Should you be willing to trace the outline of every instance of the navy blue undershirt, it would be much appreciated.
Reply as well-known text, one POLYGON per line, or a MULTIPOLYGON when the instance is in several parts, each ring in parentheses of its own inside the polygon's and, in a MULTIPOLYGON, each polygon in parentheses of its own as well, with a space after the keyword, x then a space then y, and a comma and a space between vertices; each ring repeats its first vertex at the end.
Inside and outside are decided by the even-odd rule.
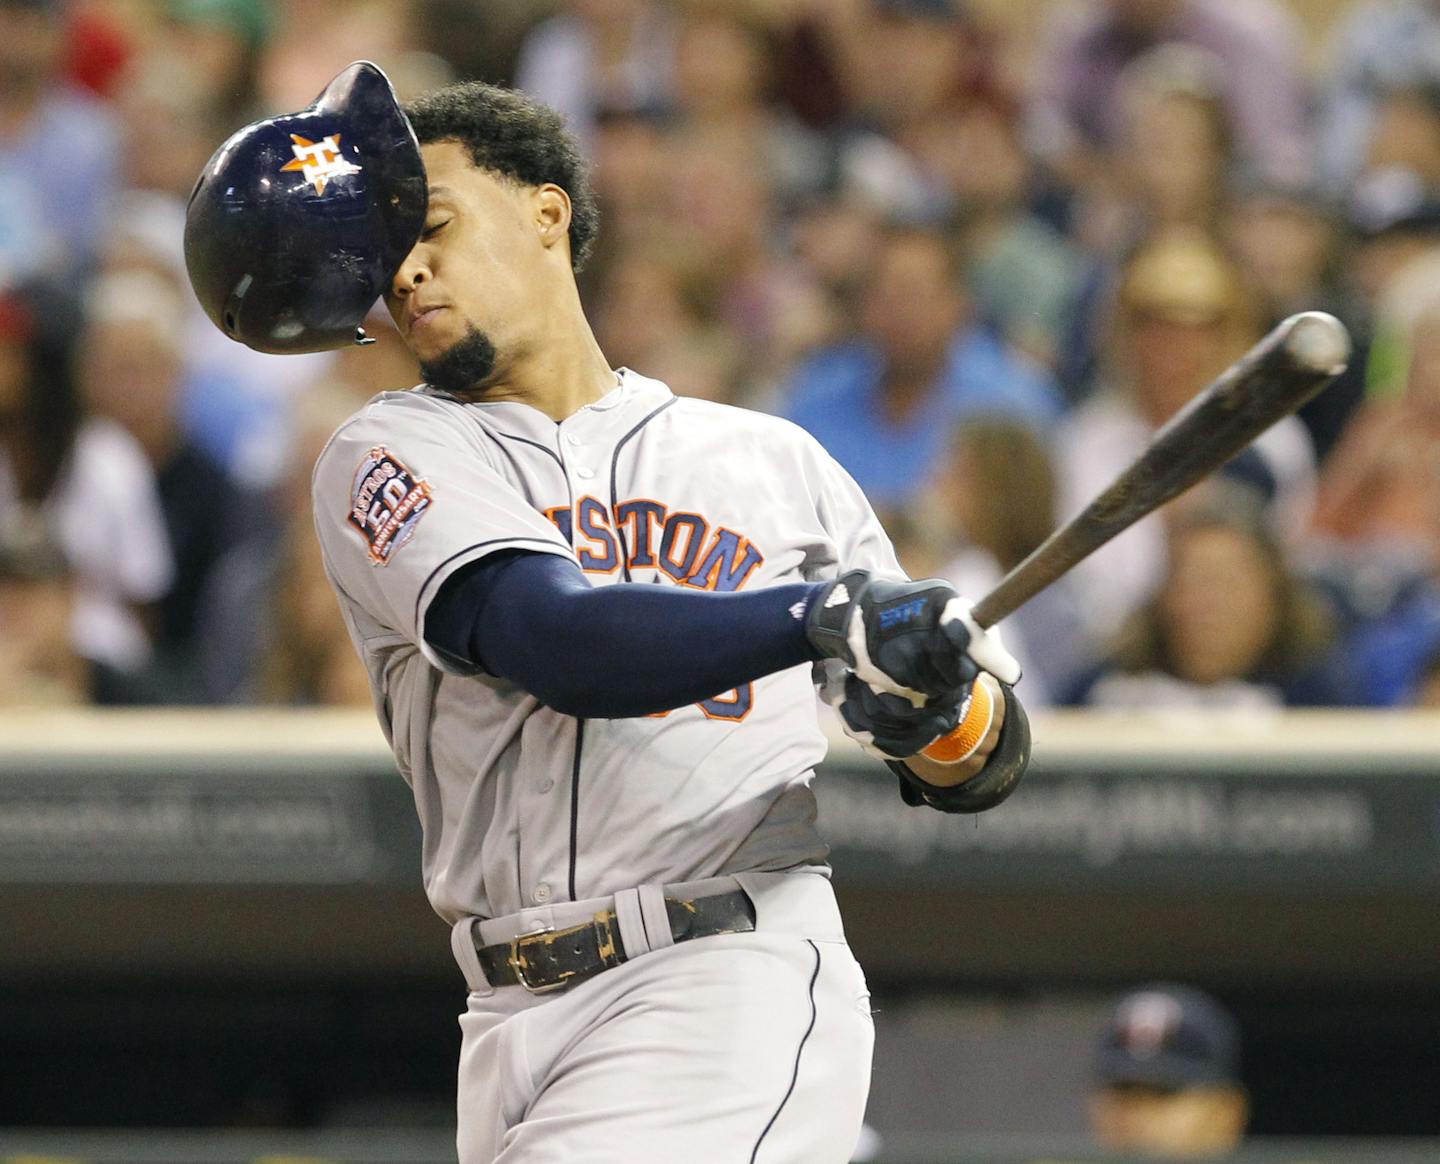
POLYGON ((437 652, 512 682, 563 714, 586 718, 624 718, 665 711, 709 699, 768 674, 818 658, 792 608, 805 609, 825 584, 797 583, 740 593, 713 593, 661 585, 622 584, 593 588, 575 562, 552 554, 506 550, 464 567, 446 580, 426 611, 424 638, 437 652))

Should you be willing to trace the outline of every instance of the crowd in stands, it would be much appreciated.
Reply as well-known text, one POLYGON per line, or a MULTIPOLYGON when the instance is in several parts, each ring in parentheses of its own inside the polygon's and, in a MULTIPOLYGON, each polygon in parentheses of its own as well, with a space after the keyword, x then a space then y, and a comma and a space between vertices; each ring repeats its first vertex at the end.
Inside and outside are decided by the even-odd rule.
POLYGON ((1024 21, 966 0, 0 0, 0 657, 0 704, 367 703, 370 698, 324 578, 308 515, 309 467, 330 430, 369 396, 419 379, 381 309, 373 347, 302 357, 261 356, 230 342, 204 319, 188 288, 181 245, 185 199, 206 158, 227 134, 258 116, 301 108, 351 59, 380 62, 405 98, 461 77, 518 85, 564 112, 590 158, 604 216, 600 245, 581 278, 588 309, 611 362, 665 380, 678 392, 774 412, 808 429, 865 488, 913 576, 940 575, 976 597, 1112 479, 1167 419, 1280 318, 1311 307, 1339 314, 1357 340, 1349 372, 1206 483, 1120 538, 1006 623, 1031 703, 1109 707, 1440 706, 1440 2, 1343 0, 1326 23, 1284 0, 1027 0, 1024 21))

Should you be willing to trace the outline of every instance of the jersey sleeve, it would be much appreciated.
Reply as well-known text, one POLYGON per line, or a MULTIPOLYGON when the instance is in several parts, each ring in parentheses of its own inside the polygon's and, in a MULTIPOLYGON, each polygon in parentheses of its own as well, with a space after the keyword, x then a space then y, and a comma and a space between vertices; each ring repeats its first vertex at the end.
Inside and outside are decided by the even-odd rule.
MULTIPOLYGON (((822 545, 813 550, 805 572, 808 579, 818 581, 833 579, 849 569, 864 569, 884 578, 901 579, 908 577, 897 559, 894 547, 859 484, 817 442, 810 443, 813 494, 818 521, 826 536, 822 545)), ((818 660, 812 667, 812 680, 824 702, 834 707, 843 696, 847 669, 839 659, 818 660)))
POLYGON ((444 581, 459 568, 498 551, 518 549, 554 554, 573 560, 572 550, 555 526, 491 465, 474 436, 431 412, 411 417, 394 410, 382 419, 363 413, 336 433, 317 462, 312 484, 315 525, 333 585, 378 623, 412 641, 432 664, 447 672, 471 674, 475 670, 438 654, 424 640, 424 612, 444 581))
POLYGON ((814 580, 828 580, 847 570, 864 569, 876 575, 893 579, 905 579, 907 575, 898 560, 892 543, 860 486, 829 454, 816 446, 818 487, 815 495, 817 516, 829 539, 828 552, 815 562, 814 580))

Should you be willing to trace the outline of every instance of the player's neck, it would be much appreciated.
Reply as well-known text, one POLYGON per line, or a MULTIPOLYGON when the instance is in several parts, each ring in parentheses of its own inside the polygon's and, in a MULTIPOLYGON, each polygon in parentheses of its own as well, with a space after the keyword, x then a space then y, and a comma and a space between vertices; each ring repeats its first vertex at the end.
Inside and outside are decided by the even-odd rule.
POLYGON ((483 398, 490 402, 506 400, 528 404, 558 423, 606 395, 616 387, 616 376, 589 327, 582 319, 581 324, 563 338, 549 337, 544 343, 516 356, 504 375, 487 387, 483 398))

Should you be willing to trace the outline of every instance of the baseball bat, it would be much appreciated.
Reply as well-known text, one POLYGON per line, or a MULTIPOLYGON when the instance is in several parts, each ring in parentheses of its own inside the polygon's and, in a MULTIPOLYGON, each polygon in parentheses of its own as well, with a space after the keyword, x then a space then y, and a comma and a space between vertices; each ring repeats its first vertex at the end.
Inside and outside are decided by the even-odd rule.
POLYGON ((1114 537, 1230 460, 1267 428, 1305 403, 1345 370, 1352 346, 1345 326, 1332 315, 1311 310, 1286 318, 1158 430, 1145 450, 1084 511, 1054 532, 974 606, 972 616, 981 627, 993 626, 1114 537))

